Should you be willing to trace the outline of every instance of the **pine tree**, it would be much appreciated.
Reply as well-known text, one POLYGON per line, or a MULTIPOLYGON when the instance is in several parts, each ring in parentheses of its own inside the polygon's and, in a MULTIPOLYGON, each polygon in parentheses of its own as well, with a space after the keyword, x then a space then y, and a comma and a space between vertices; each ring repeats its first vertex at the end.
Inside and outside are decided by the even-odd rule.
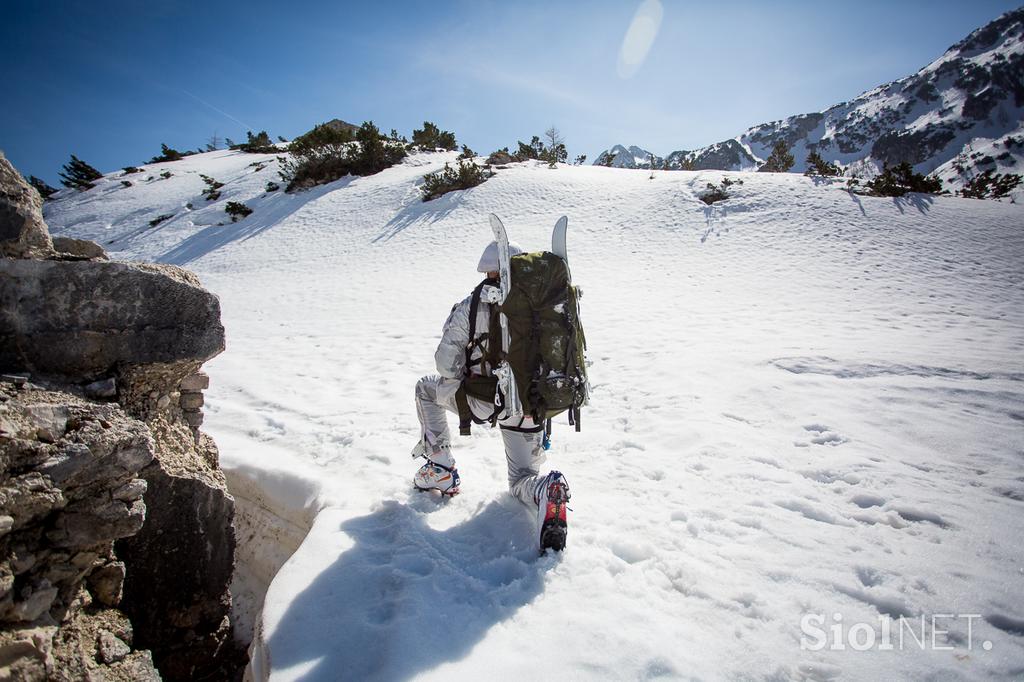
POLYGON ((215 131, 213 135, 207 142, 206 147, 206 151, 215 151, 220 148, 221 140, 215 131))
POLYGON ((804 174, 809 176, 816 175, 820 176, 833 177, 840 175, 841 171, 838 166, 828 163, 815 151, 810 151, 806 159, 807 168, 804 174))
POLYGON ((53 194, 57 192, 58 190, 49 185, 41 179, 33 175, 30 175, 28 180, 30 185, 35 188, 44 200, 48 198, 53 194))
POLYGON ((177 161, 183 158, 184 154, 175 149, 169 147, 165 144, 161 143, 161 154, 152 158, 149 163, 172 162, 177 161))
POLYGON ((72 154, 69 162, 62 167, 62 171, 57 174, 61 177, 62 184, 66 187, 78 189, 80 192, 89 189, 95 186, 92 181, 102 178, 102 173, 72 154))
POLYGON ((926 176, 913 170, 912 166, 906 161, 891 167, 886 165, 882 173, 867 183, 868 189, 874 194, 878 196, 900 197, 909 192, 916 192, 934 194, 942 193, 942 184, 940 179, 934 175, 926 176))
POLYGON ((418 130, 413 130, 412 141, 412 145, 421 149, 430 150, 441 148, 451 151, 457 148, 457 144, 455 134, 449 131, 441 131, 438 126, 428 121, 424 121, 423 128, 418 130))
POLYGON ((786 172, 793 166, 795 161, 793 155, 789 153, 789 148, 783 140, 779 140, 775 144, 770 155, 763 165, 758 170, 762 172, 786 172))

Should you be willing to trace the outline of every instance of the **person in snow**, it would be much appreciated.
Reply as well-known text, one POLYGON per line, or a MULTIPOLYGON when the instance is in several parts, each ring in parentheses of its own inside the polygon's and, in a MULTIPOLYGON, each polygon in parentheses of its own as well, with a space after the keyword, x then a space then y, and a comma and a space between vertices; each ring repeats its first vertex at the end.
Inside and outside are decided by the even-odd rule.
MULTIPOLYGON (((455 495, 459 492, 460 479, 452 452, 447 412, 459 413, 459 403, 467 405, 477 423, 493 420, 500 428, 508 466, 508 484, 510 493, 528 506, 538 510, 538 526, 542 552, 546 545, 560 551, 565 539, 565 503, 569 497, 568 485, 561 473, 554 470, 541 476, 539 466, 544 463, 544 425, 535 423, 529 416, 501 420, 495 419, 495 405, 459 391, 463 381, 472 375, 493 376, 493 368, 488 358, 489 343, 501 341, 489 339, 490 320, 494 306, 488 302, 488 288, 497 289, 499 284, 498 245, 492 242, 484 249, 476 270, 485 275, 474 316, 472 309, 473 293, 455 305, 443 326, 443 336, 434 355, 438 374, 422 377, 415 386, 415 404, 423 435, 411 454, 427 459, 414 476, 414 486, 420 490, 438 490, 444 495, 455 495), (470 329, 470 318, 475 316, 474 329, 470 329)), ((519 246, 509 243, 510 257, 524 252, 519 246)))

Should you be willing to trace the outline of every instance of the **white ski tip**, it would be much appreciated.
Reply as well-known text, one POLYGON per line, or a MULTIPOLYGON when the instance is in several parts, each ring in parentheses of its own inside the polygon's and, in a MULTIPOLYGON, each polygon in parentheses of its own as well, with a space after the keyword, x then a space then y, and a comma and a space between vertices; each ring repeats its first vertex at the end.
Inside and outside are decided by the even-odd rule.
POLYGON ((557 220, 552 233, 552 251, 568 263, 567 254, 566 237, 568 220, 567 216, 563 216, 557 220))

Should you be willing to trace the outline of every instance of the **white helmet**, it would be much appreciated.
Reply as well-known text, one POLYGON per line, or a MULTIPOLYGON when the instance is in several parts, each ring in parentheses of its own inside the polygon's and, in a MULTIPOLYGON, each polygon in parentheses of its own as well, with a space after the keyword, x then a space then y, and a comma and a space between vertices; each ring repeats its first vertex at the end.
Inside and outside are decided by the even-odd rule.
MULTIPOLYGON (((496 241, 492 241, 484 250, 482 254, 477 267, 477 271, 481 273, 494 272, 499 271, 498 254, 498 246, 496 241)), ((513 242, 509 242, 509 255, 512 256, 520 254, 524 252, 522 248, 513 242)))

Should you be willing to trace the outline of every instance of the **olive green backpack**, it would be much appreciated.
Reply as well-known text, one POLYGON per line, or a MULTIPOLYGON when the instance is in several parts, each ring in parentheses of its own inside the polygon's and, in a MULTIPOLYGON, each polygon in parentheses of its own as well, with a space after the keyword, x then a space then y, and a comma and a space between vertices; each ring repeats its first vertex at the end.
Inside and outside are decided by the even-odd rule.
MULTIPOLYGON (((512 256, 509 260, 511 286, 504 302, 493 306, 488 332, 470 341, 466 351, 467 367, 471 369, 474 363, 470 357, 476 347, 486 351, 477 362, 485 361, 494 369, 504 358, 513 371, 524 415, 532 417, 536 425, 545 425, 549 434, 551 418, 565 412, 576 431, 580 431, 580 409, 587 401, 589 391, 584 356, 586 341, 579 313, 580 290, 572 284, 568 263, 556 253, 543 251, 512 256), (507 353, 502 357, 499 313, 503 313, 508 321, 510 342, 507 353)), ((466 378, 459 393, 460 433, 468 435, 471 422, 494 424, 503 408, 503 395, 495 396, 498 381, 493 377, 471 375, 466 378), (469 409, 465 394, 496 404, 496 409, 489 420, 477 420, 469 409)), ((476 314, 484 284, 495 284, 495 280, 485 280, 474 290, 470 310, 470 329, 475 331, 476 314)))

